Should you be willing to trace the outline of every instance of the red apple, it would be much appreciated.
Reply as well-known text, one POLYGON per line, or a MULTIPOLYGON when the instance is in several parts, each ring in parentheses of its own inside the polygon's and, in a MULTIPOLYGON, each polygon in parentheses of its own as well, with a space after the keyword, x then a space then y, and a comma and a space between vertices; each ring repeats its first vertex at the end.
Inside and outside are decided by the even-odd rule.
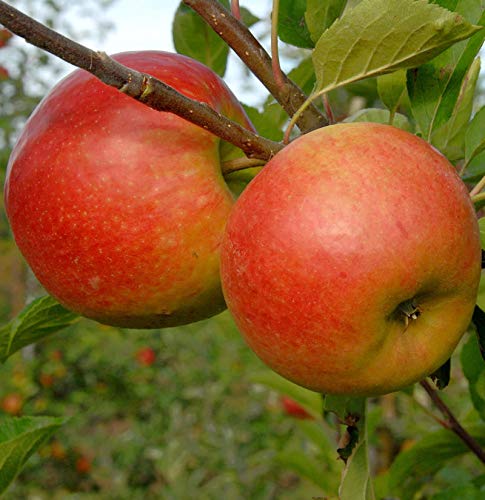
POLYGON ((291 398, 287 396, 281 396, 281 404, 286 414, 292 417, 299 419, 314 419, 301 405, 291 398))
POLYGON ((265 363, 291 381, 318 392, 355 395, 375 395, 394 391, 414 383, 434 371, 450 356, 469 324, 476 299, 481 260, 478 224, 467 190, 446 158, 420 138, 391 126, 367 123, 332 125, 300 137, 276 155, 249 185, 237 202, 228 221, 221 251, 221 273, 227 304, 248 344, 265 363))
MULTIPOLYGON (((5 191, 6 209, 17 244, 42 285, 67 308, 103 323, 126 327, 164 327, 193 322, 217 314, 225 308, 219 277, 219 250, 223 229, 235 199, 222 177, 220 163, 241 153, 212 134, 170 113, 158 112, 103 84, 87 72, 78 69, 55 87, 30 118, 10 158, 5 191)), ((128 66, 155 76, 189 97, 206 103, 228 117, 251 128, 243 108, 218 76, 205 66, 184 56, 162 52, 148 51, 119 54, 114 58, 128 66)))

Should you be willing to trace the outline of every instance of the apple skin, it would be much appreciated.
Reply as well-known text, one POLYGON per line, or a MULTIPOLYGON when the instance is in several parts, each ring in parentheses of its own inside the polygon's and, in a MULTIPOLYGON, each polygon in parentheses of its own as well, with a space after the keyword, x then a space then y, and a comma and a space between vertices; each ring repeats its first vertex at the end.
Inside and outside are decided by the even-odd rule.
MULTIPOLYGON (((174 326, 207 318, 225 309, 219 278, 219 247, 226 220, 234 202, 234 197, 222 177, 220 162, 243 154, 212 134, 170 113, 158 112, 103 84, 87 72, 78 69, 55 87, 31 116, 10 158, 5 189, 6 210, 17 245, 44 288, 67 308, 103 323, 122 327, 147 328, 174 326)), ((222 80, 208 68, 189 58, 176 54, 154 51, 117 54, 114 58, 127 66, 153 75, 187 96, 206 103, 222 114, 252 129, 244 110, 222 80)))
POLYGON ((448 359, 468 326, 476 300, 481 260, 478 224, 467 190, 446 158, 420 138, 391 126, 371 123, 335 124, 302 136, 276 155, 254 179, 238 200, 228 221, 221 251, 221 274, 227 305, 247 343, 270 368, 295 383, 321 393, 368 396, 388 393, 412 384, 430 374, 448 359), (408 318, 400 310, 400 306, 413 299, 420 313, 416 319, 408 318))

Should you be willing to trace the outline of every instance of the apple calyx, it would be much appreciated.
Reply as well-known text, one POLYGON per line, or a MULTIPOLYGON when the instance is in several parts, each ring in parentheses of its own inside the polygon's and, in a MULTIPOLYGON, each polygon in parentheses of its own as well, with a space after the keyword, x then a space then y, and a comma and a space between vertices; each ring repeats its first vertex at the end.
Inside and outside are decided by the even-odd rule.
POLYGON ((398 312, 404 320, 405 326, 407 328, 410 320, 416 320, 420 316, 422 311, 419 307, 415 302, 415 298, 411 298, 399 304, 397 308, 398 312))

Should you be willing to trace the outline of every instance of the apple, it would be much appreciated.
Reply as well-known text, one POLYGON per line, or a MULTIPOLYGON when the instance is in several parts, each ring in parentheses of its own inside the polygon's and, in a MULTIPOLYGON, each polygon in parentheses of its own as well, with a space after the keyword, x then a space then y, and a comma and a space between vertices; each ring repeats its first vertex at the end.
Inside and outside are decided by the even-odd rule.
MULTIPOLYGON (((142 328, 168 327, 193 322, 221 312, 225 307, 219 276, 219 249, 226 220, 234 202, 234 197, 221 173, 221 162, 242 155, 240 151, 208 132, 170 113, 158 112, 105 85, 85 71, 77 70, 55 87, 31 116, 11 155, 8 167, 5 192, 6 210, 17 245, 40 282, 50 294, 66 307, 84 316, 115 326, 142 328)), ((158 51, 121 53, 113 57, 127 66, 153 75, 189 97, 208 104, 217 111, 251 129, 251 125, 242 107, 221 79, 207 67, 187 57, 158 51)))
POLYGON ((288 396, 285 395, 280 397, 281 404, 285 413, 290 416, 294 418, 301 419, 313 419, 313 417, 298 403, 294 400, 288 396))
POLYGON ((481 257, 478 226, 475 213, 466 188, 447 159, 422 139, 392 126, 372 123, 348 123, 322 128, 300 137, 276 155, 254 179, 238 200, 228 221, 221 249, 221 268, 223 288, 228 306, 243 336, 258 356, 275 371, 297 384, 321 393, 368 396, 392 392, 418 381, 434 371, 450 356, 469 324, 477 295, 481 257))

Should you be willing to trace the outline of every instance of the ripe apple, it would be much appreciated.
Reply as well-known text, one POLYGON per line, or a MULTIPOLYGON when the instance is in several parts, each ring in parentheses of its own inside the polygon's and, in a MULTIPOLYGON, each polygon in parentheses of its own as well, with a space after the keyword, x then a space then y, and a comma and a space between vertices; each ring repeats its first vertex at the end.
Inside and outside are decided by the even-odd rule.
MULTIPOLYGON (((117 326, 143 328, 165 327, 193 322, 213 315, 225 309, 219 278, 219 249, 223 231, 234 197, 222 177, 220 163, 242 153, 212 134, 170 113, 158 112, 105 85, 85 71, 77 70, 55 87, 30 118, 11 156, 8 167, 5 196, 7 214, 18 246, 42 285, 67 308, 100 322, 117 326)), ((219 112, 251 129, 252 127, 242 107, 221 79, 207 67, 182 55, 153 51, 118 54, 115 59, 128 66, 155 76, 189 97, 207 103, 219 112)))
POLYGON ((475 303, 480 273, 480 247, 477 220, 467 190, 446 158, 420 138, 391 126, 371 123, 350 123, 325 127, 298 138, 274 157, 249 185, 237 202, 228 221, 221 251, 221 268, 223 287, 228 307, 248 344, 265 363, 289 380, 315 391, 332 394, 375 395, 394 391, 414 383, 434 371, 449 357, 468 326, 475 303))

